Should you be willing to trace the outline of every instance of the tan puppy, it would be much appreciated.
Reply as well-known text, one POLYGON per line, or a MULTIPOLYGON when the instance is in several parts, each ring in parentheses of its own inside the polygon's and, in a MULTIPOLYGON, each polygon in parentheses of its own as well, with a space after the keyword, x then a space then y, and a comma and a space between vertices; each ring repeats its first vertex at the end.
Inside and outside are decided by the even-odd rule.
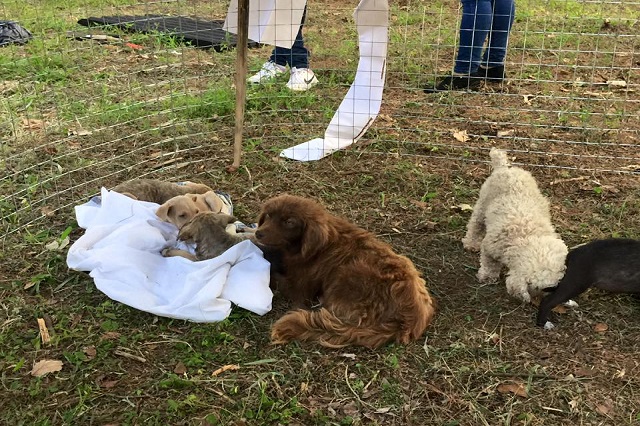
POLYGON ((161 205, 155 213, 161 220, 172 223, 180 229, 187 223, 191 221, 197 214, 203 212, 226 213, 230 213, 230 207, 224 202, 220 196, 213 191, 209 191, 203 194, 189 194, 177 196, 170 199, 161 205))
POLYGON ((112 190, 137 200, 142 201, 154 202, 158 204, 162 204, 174 197, 187 194, 202 194, 213 190, 206 185, 192 182, 173 183, 152 179, 136 179, 124 182, 116 186, 112 190))
POLYGON ((195 216, 192 220, 181 228, 178 237, 182 241, 196 245, 195 256, 188 251, 172 248, 167 248, 162 251, 162 255, 166 257, 180 256, 193 261, 199 261, 213 258, 218 256, 234 245, 244 240, 253 238, 254 233, 229 234, 225 229, 229 224, 233 224, 237 219, 233 216, 224 213, 202 212, 195 216))

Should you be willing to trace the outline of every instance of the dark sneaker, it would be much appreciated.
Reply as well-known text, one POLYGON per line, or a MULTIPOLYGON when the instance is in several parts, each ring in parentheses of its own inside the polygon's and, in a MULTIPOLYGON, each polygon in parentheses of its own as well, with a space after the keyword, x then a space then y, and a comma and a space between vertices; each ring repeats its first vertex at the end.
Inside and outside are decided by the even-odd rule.
POLYGON ((499 83, 506 79, 506 77, 504 65, 500 65, 493 67, 489 68, 485 68, 480 66, 477 71, 472 74, 472 76, 483 79, 491 83, 499 83))
POLYGON ((467 90, 474 91, 479 89, 482 79, 476 77, 474 74, 470 76, 448 76, 436 82, 435 86, 429 85, 423 88, 425 93, 432 93, 451 90, 467 90))

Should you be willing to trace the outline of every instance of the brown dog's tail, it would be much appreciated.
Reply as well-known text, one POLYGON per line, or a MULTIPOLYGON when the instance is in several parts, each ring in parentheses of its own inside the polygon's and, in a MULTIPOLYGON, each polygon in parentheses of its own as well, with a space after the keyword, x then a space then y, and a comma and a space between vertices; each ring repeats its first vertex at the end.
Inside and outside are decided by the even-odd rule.
POLYGON ((510 165, 506 151, 496 148, 492 148, 490 151, 491 165, 493 169, 497 169, 503 167, 509 167, 510 165))
POLYGON ((309 311, 300 309, 288 312, 273 325, 271 333, 272 344, 284 344, 293 340, 306 341, 316 341, 324 346, 332 348, 339 348, 350 345, 359 345, 371 348, 379 347, 392 339, 398 331, 395 329, 377 326, 364 328, 348 324, 339 319, 331 312, 325 308, 313 311, 309 311))
POLYGON ((408 285, 404 282, 395 283, 391 291, 391 298, 396 301, 399 317, 397 321, 390 321, 386 323, 363 325, 350 324, 337 317, 330 311, 324 308, 315 311, 299 310, 290 311, 282 317, 273 325, 271 334, 272 342, 276 344, 288 343, 293 340, 306 341, 316 341, 325 347, 338 348, 350 345, 358 345, 372 348, 376 348, 393 340, 399 343, 405 344, 420 337, 433 318, 435 311, 435 304, 424 285, 424 281, 420 280, 423 286, 408 285))

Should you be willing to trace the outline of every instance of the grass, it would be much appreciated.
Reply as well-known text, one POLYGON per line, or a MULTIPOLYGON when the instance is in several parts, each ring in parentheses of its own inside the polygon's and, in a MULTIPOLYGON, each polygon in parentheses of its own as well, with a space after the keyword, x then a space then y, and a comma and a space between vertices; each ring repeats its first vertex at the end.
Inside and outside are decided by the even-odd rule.
MULTIPOLYGON (((631 5, 520 0, 508 58, 509 83, 503 87, 486 87, 479 93, 446 93, 427 96, 415 88, 453 65, 459 4, 454 0, 428 4, 412 2, 392 4, 387 86, 380 117, 355 147, 315 163, 294 163, 276 159, 281 149, 322 134, 356 73, 357 46, 351 13, 353 6, 329 1, 310 7, 305 35, 320 82, 312 91, 294 94, 283 88, 286 76, 267 86, 248 88, 243 165, 236 173, 227 173, 233 138, 235 51, 216 53, 181 45, 173 36, 115 32, 123 41, 103 44, 66 38, 66 31, 87 30, 75 24, 80 17, 114 14, 166 13, 220 18, 228 4, 201 1, 157 2, 70 0, 33 4, 8 0, 0 8, 38 36, 28 44, 0 49, 0 226, 0 372, 0 423, 23 425, 104 424, 303 425, 455 425, 638 424, 638 303, 632 298, 591 291, 580 297, 580 309, 557 316, 558 329, 548 333, 532 326, 536 307, 521 305, 507 296, 503 284, 483 285, 476 282, 477 256, 460 248, 469 210, 488 171, 486 150, 495 145, 509 148, 517 161, 533 172, 551 203, 554 223, 569 246, 608 236, 640 238, 640 197, 636 176, 627 173, 637 162, 638 102, 635 87, 615 89, 599 83, 624 78, 631 86, 638 78, 631 46, 619 41, 639 37, 631 5), (221 323, 201 324, 153 316, 106 298, 87 274, 66 268, 67 248, 82 235, 72 209, 105 187, 136 176, 202 181, 232 194, 236 215, 246 222, 254 221, 263 199, 284 191, 320 199, 329 209, 369 229, 411 259, 422 272, 438 302, 438 315, 422 340, 403 346, 392 344, 375 351, 352 347, 334 351, 312 345, 270 346, 269 327, 289 306, 276 296, 273 310, 263 317, 237 308, 221 323), (38 378, 29 374, 35 362, 45 359, 62 360, 63 370, 38 378), (52 342, 42 343, 36 319, 46 322, 52 342), (466 129, 469 140, 461 141, 452 135, 466 129), (140 51, 127 48, 124 41, 145 46, 140 51), (607 332, 594 331, 597 323, 607 323, 607 332)), ((269 46, 249 51, 250 70, 256 70, 271 52, 269 46)))

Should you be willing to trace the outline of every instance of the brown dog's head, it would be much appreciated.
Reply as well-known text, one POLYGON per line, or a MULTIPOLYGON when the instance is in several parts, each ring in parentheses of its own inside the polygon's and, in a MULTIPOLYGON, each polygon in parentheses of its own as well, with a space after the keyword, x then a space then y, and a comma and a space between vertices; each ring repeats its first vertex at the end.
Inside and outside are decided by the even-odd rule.
POLYGON ((264 246, 281 249, 287 252, 301 255, 305 258, 311 257, 317 253, 329 242, 331 231, 330 224, 331 215, 316 201, 309 199, 285 194, 267 200, 263 206, 258 223, 258 228, 255 233, 256 240, 264 246))
POLYGON ((173 197, 160 206, 155 214, 163 221, 172 223, 180 229, 187 223, 191 221, 198 213, 202 212, 211 211, 217 213, 221 211, 225 205, 218 195, 214 191, 209 191, 203 194, 189 194, 173 197))

